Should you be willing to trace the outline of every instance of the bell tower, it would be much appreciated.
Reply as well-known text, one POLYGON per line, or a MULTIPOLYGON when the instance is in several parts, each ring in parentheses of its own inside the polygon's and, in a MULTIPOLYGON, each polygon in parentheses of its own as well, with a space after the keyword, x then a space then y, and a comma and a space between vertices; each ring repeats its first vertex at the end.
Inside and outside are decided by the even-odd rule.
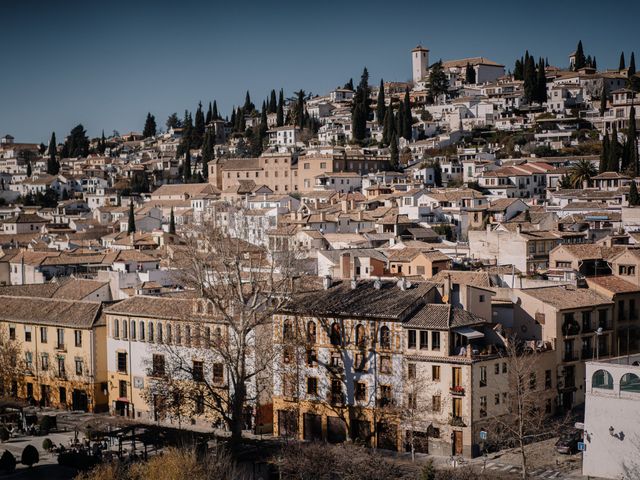
POLYGON ((425 48, 419 45, 412 50, 412 74, 413 82, 416 83, 422 80, 426 79, 428 73, 429 61, 429 49, 425 48))

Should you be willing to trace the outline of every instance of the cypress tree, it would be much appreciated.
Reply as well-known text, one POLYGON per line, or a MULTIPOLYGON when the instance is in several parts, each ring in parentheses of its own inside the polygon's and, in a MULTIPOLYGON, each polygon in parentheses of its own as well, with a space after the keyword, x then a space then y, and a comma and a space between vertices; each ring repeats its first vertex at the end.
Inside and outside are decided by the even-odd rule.
POLYGON ((202 108, 202 104, 203 103, 199 102, 198 107, 195 114, 195 120, 193 132, 192 148, 201 148, 205 131, 205 117, 202 108))
POLYGON ((465 76, 465 80, 467 84, 475 84, 476 82, 476 77, 475 70, 468 62, 466 65, 465 76))
POLYGON ((389 145, 395 130, 394 127, 394 115, 392 103, 386 108, 383 126, 383 142, 385 145, 389 145))
POLYGON ((545 68, 544 64, 544 60, 540 57, 537 70, 536 89, 537 92, 536 96, 536 100, 541 104, 547 101, 546 76, 545 68))
POLYGON ((524 85, 525 97, 528 103, 532 103, 536 98, 537 96, 536 79, 537 81, 535 64, 533 56, 529 56, 528 51, 527 53, 524 68, 524 85))
POLYGON ((578 43, 576 50, 574 64, 574 70, 578 70, 585 67, 586 65, 586 60, 581 39, 578 43))
POLYGON ((284 125, 284 96, 282 88, 279 93, 276 116, 276 123, 277 127, 280 127, 284 125))
POLYGON ((612 133, 611 140, 609 150, 609 159, 608 164, 607 171, 615 172, 619 172, 620 145, 618 141, 617 127, 616 127, 615 122, 612 129, 612 133))
POLYGON ((523 71, 524 73, 523 60, 521 59, 517 59, 515 63, 513 76, 515 81, 516 80, 523 80, 524 76, 523 71))
POLYGON ((170 211, 169 231, 170 234, 176 234, 176 227, 174 213, 173 206, 170 211))
POLYGON ((592 61, 592 68, 597 71, 597 62, 596 57, 594 54, 592 61))
POLYGON ((276 113, 277 111, 277 105, 276 94, 275 89, 272 89, 270 94, 270 98, 268 108, 268 113, 276 113))
POLYGON ((626 67, 625 63, 625 59, 624 52, 621 52, 619 62, 619 70, 621 71, 625 69, 626 67))
POLYGON ((52 132, 48 148, 48 154, 49 156, 47 164, 47 173, 51 175, 56 175, 59 170, 59 164, 56 158, 56 151, 57 147, 56 142, 55 132, 52 132))
POLYGON ((214 159, 214 143, 213 134, 209 129, 205 134, 202 150, 202 170, 204 178, 208 178, 208 163, 214 159))
POLYGON ((231 116, 230 123, 232 124, 232 128, 233 128, 235 132, 237 124, 236 117, 236 111, 235 107, 233 107, 231 116))
POLYGON ((632 51, 630 59, 628 72, 628 76, 631 77, 636 74, 636 70, 635 59, 634 51, 633 53, 632 51))
POLYGON ((397 170, 399 167, 399 158, 398 143, 397 138, 395 133, 392 134, 390 145, 390 165, 392 170, 397 170))
POLYGON ((213 103, 212 115, 212 119, 215 120, 220 119, 220 116, 218 111, 217 102, 215 99, 213 103))
POLYGON ((305 95, 305 91, 301 89, 296 93, 297 97, 296 106, 296 112, 295 123, 301 130, 304 126, 304 120, 305 106, 304 108, 305 103, 304 99, 305 95))
POLYGON ((135 218, 133 202, 131 201, 130 200, 129 206, 128 227, 127 231, 129 235, 136 232, 135 218))
POLYGON ((406 140, 411 140, 412 136, 412 127, 413 119, 411 110, 409 90, 408 87, 405 90, 404 102, 403 107, 403 116, 404 114, 402 135, 406 140))
POLYGON ((27 166, 26 174, 29 179, 32 175, 32 170, 31 161, 29 160, 27 162, 27 166))
POLYGON ((254 111, 255 110, 255 106, 251 101, 250 95, 249 91, 247 91, 245 97, 245 102, 243 108, 243 109, 245 113, 250 113, 254 111))
POLYGON ((212 106, 211 102, 209 102, 208 109, 205 120, 205 123, 208 125, 213 119, 212 106))
POLYGON ((638 145, 636 123, 635 107, 632 105, 630 109, 630 115, 628 128, 627 135, 629 147, 629 163, 633 171, 634 176, 637 176, 640 171, 640 168, 638 152, 638 145))
POLYGON ((610 150, 609 136, 607 131, 603 136, 602 145, 602 149, 600 157, 599 169, 599 173, 602 173, 608 170, 608 165, 610 153, 609 148, 610 150))
POLYGON ((104 154, 106 150, 106 140, 104 132, 104 130, 102 130, 102 133, 101 138, 99 142, 99 146, 98 150, 100 154, 104 154))
POLYGON ((607 106, 608 92, 607 83, 605 79, 603 79, 600 100, 600 108, 599 110, 600 116, 603 116, 606 110, 607 106))
POLYGON ((143 138, 147 138, 155 136, 157 132, 157 128, 156 124, 155 117, 149 113, 147 115, 143 131, 143 138))
POLYGON ((382 125, 384 121, 385 117, 386 106, 385 101, 384 84, 381 78, 378 94, 376 108, 376 117, 378 125, 382 125))

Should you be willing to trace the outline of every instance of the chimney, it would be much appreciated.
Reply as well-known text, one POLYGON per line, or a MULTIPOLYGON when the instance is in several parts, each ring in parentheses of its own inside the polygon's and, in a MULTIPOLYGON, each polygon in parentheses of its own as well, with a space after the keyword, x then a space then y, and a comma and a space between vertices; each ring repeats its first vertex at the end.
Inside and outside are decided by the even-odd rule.
POLYGON ((374 281, 373 285, 375 290, 380 290, 382 285, 381 282, 380 278, 379 277, 374 281))
POLYGON ((332 277, 329 275, 325 275, 323 279, 323 286, 324 290, 327 290, 331 288, 332 284, 332 277))
POLYGON ((350 282, 350 286, 352 290, 355 290, 357 287, 357 280, 354 278, 352 278, 350 282))
POLYGON ((522 227, 520 223, 517 223, 516 226, 516 232, 517 234, 521 234, 522 230, 522 227))
POLYGON ((349 204, 347 200, 342 200, 341 203, 341 209, 343 213, 347 213, 349 210, 349 204))
POLYGON ((341 256, 341 278, 346 279, 351 277, 350 259, 350 255, 348 252, 344 252, 341 256))

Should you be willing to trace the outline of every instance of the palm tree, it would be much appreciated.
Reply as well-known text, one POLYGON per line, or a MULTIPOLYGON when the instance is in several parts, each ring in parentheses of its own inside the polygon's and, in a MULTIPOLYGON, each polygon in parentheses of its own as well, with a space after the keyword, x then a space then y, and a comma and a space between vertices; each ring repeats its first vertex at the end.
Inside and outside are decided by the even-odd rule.
POLYGON ((590 161, 586 160, 581 160, 573 165, 570 171, 570 177, 571 183, 574 188, 581 188, 585 180, 589 182, 592 177, 598 174, 596 167, 590 161))

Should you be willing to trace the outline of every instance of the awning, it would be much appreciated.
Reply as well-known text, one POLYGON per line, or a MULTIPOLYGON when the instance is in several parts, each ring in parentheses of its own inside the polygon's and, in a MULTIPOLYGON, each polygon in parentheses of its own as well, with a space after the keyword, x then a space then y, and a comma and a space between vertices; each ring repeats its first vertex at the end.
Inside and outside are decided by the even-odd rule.
POLYGON ((480 332, 469 327, 460 327, 453 330, 454 332, 464 336, 468 338, 469 339, 477 339, 482 338, 484 337, 484 333, 480 332))

